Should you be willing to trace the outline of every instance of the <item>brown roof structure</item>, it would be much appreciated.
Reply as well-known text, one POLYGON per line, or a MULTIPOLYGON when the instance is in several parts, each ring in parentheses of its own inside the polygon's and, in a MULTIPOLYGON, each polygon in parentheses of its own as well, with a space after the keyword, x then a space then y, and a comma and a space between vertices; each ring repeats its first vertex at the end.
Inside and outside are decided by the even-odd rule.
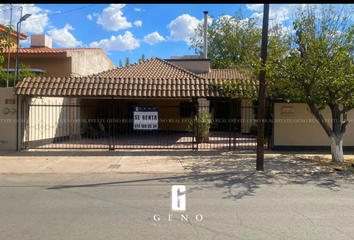
POLYGON ((210 84, 215 80, 221 77, 228 79, 238 79, 243 76, 236 70, 213 70, 209 73, 203 74, 196 74, 167 61, 157 58, 150 58, 150 59, 122 67, 110 70, 97 74, 84 77, 29 77, 20 82, 16 86, 15 93, 21 95, 48 96, 71 97, 123 97, 158 98, 181 98, 204 97, 224 97, 223 93, 210 84))

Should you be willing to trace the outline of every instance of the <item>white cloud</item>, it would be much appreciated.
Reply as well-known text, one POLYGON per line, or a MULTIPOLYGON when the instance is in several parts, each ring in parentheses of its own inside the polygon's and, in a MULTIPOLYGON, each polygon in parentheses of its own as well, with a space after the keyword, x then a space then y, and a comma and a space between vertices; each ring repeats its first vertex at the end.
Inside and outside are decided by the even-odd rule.
MULTIPOLYGON (((195 30, 197 27, 199 23, 203 23, 204 19, 200 20, 188 14, 182 14, 182 15, 178 17, 172 21, 167 26, 167 27, 170 31, 170 36, 167 37, 169 41, 177 42, 178 41, 185 41, 188 45, 190 42, 190 38, 195 36, 195 30)), ((209 16, 208 19, 208 24, 210 24, 212 20, 209 16)))
POLYGON ((246 6, 248 7, 246 8, 252 11, 263 11, 263 4, 247 4, 246 6))
POLYGON ((74 30, 74 29, 70 24, 66 24, 64 28, 60 29, 53 28, 47 32, 52 38, 53 42, 54 42, 60 46, 63 47, 73 48, 74 47, 82 46, 82 41, 78 41, 69 31, 70 30, 74 30))
POLYGON ((143 41, 151 45, 153 45, 162 41, 165 41, 164 37, 160 35, 157 31, 154 32, 149 34, 145 36, 144 37, 143 41))
MULTIPOLYGON (((19 6, 23 6, 23 16, 26 14, 32 14, 27 20, 22 22, 20 31, 27 34, 40 34, 44 32, 44 28, 49 25, 49 19, 48 14, 50 11, 45 9, 41 9, 33 4, 12 4, 13 8, 12 15, 12 24, 16 31, 16 24, 19 20, 21 16, 21 11, 19 10, 19 6)), ((6 25, 10 23, 10 4, 0 4, 0 9, 8 9, 8 11, 0 11, 0 22, 6 25)))
POLYGON ((140 47, 140 42, 139 40, 134 38, 133 34, 129 31, 125 31, 124 35, 111 36, 111 38, 109 39, 103 39, 98 42, 92 42, 89 47, 97 48, 101 48, 105 51, 120 51, 133 50, 139 47, 140 47))
MULTIPOLYGON (((294 9, 295 5, 300 5, 298 4, 270 4, 269 19, 270 20, 274 20, 278 22, 280 22, 285 21, 292 18, 293 16, 294 9)), ((263 16, 263 4, 247 4, 247 8, 252 11, 261 12, 259 13, 253 13, 261 17, 262 20, 263 16)))
POLYGON ((137 12, 144 11, 146 10, 139 8, 134 8, 134 11, 139 11, 137 12))
POLYGON ((92 15, 90 14, 88 14, 87 17, 91 22, 92 19, 92 15))
POLYGON ((132 26, 131 22, 128 22, 126 17, 123 17, 123 13, 121 9, 126 5, 124 4, 110 4, 109 7, 105 8, 102 13, 103 14, 97 14, 98 19, 97 20, 97 24, 100 24, 105 30, 116 31, 121 30, 119 29, 124 29, 132 27, 132 26))
POLYGON ((138 20, 134 22, 134 25, 138 27, 141 27, 142 25, 142 21, 140 20, 138 20))

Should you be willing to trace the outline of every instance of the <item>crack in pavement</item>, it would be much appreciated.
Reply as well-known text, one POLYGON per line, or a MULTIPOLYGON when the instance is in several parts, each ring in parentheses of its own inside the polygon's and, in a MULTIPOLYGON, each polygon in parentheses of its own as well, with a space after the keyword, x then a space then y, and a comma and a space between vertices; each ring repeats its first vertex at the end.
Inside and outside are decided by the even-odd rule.
POLYGON ((292 208, 293 211, 297 213, 303 217, 307 219, 308 219, 314 226, 315 224, 310 217, 307 216, 301 213, 294 208, 292 208))
POLYGON ((333 228, 338 231, 338 232, 351 238, 352 239, 354 239, 354 237, 350 235, 345 233, 336 227, 332 226, 323 225, 319 225, 317 226, 328 227, 333 228))

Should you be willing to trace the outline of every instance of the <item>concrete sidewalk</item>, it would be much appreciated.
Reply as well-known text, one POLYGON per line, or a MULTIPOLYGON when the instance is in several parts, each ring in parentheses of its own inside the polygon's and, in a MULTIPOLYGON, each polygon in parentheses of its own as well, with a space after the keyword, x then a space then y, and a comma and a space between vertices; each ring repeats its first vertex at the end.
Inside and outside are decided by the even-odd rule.
MULTIPOLYGON (((171 151, 164 150, 158 151, 135 150, 110 152, 106 151, 77 151, 66 151, 37 151, 15 152, 0 152, 0 174, 22 174, 45 173, 79 173, 83 174, 88 173, 171 173, 175 174, 196 173, 212 173, 253 171, 256 169, 256 154, 252 152, 210 151, 185 151, 181 150, 171 151)), ((298 158, 305 154, 278 153, 268 152, 265 155, 265 172, 280 173, 301 173, 328 172, 328 171, 308 162, 303 161, 298 158)), ((328 157, 331 155, 315 154, 311 154, 314 156, 323 156, 328 157)))

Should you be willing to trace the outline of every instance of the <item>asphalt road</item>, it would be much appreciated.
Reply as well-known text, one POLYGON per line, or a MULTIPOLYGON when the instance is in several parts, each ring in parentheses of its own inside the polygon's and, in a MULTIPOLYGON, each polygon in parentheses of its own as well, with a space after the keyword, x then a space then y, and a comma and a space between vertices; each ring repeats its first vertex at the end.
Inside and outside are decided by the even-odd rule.
POLYGON ((227 239, 301 239, 342 240, 354 238, 354 178, 336 174, 288 175, 248 172, 237 173, 196 175, 146 174, 119 174, 115 173, 99 174, 32 174, 22 175, 4 174, 0 175, 0 239, 6 240, 73 239, 95 240, 112 239, 204 239, 222 240, 227 239), (171 210, 171 185, 186 185, 186 210, 181 212, 171 210))

